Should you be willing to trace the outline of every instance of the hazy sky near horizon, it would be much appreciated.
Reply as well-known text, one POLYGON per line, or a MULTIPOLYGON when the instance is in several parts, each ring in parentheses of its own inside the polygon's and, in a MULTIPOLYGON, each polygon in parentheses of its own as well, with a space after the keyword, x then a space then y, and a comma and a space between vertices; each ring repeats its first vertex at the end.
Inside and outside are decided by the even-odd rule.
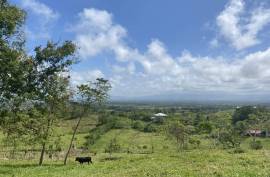
POLYGON ((270 2, 266 0, 255 1, 249 0, 206 0, 202 1, 194 0, 146 0, 129 1, 125 0, 78 0, 74 1, 68 0, 10 0, 27 11, 28 17, 26 21, 25 30, 27 41, 27 50, 31 54, 34 46, 43 45, 49 40, 60 42, 66 40, 72 40, 79 46, 78 55, 80 62, 71 68, 72 85, 79 84, 100 77, 108 78, 113 85, 112 96, 129 97, 142 97, 140 96, 193 93, 208 94, 212 92, 223 94, 266 94, 270 89, 270 2))

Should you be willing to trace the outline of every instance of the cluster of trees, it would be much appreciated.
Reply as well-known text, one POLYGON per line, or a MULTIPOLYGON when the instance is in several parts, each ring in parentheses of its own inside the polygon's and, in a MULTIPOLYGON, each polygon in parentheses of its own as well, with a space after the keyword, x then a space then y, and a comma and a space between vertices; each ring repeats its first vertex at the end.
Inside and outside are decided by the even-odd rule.
POLYGON ((248 136, 252 136, 253 140, 250 144, 251 149, 258 149, 262 148, 261 142, 256 140, 256 133, 248 134, 249 130, 255 130, 268 132, 270 123, 270 118, 269 120, 270 111, 263 107, 245 106, 242 107, 238 108, 232 113, 228 111, 221 111, 213 114, 209 114, 203 115, 200 113, 196 113, 195 115, 189 114, 188 118, 181 118, 180 120, 176 120, 172 125, 168 126, 168 134, 176 139, 177 143, 181 149, 185 148, 189 142, 192 135, 197 134, 204 134, 213 139, 216 145, 221 144, 225 148, 239 148, 242 141, 248 136))
MULTIPOLYGON (((36 144, 40 145, 41 149, 39 164, 42 165, 47 143, 54 127, 55 122, 65 114, 66 108, 69 104, 72 98, 81 104, 82 109, 79 115, 79 120, 74 131, 71 141, 72 143, 81 119, 91 107, 102 104, 107 99, 110 86, 109 81, 102 79, 98 79, 94 82, 78 86, 75 94, 70 87, 70 75, 69 77, 70 66, 77 63, 76 50, 75 44, 71 41, 66 41, 60 44, 49 41, 45 47, 37 46, 34 50, 34 54, 30 57, 25 51, 25 39, 23 31, 23 26, 26 16, 24 11, 4 0, 0 0, 0 127, 6 138, 6 142, 12 146, 15 152, 19 143, 32 144, 36 144)), ((70 147, 65 158, 65 164, 69 153, 70 147)))
MULTIPOLYGON (((196 148, 200 146, 202 139, 212 140, 214 146, 218 146, 220 145, 225 148, 238 148, 247 135, 246 132, 251 129, 264 130, 269 130, 269 119, 270 113, 268 109, 262 107, 244 106, 234 110, 228 109, 225 111, 211 111, 211 112, 203 110, 200 111, 186 110, 181 113, 170 114, 163 122, 153 122, 151 119, 155 109, 139 109, 135 106, 132 110, 131 106, 127 110, 117 107, 115 111, 112 106, 105 114, 99 116, 99 124, 96 128, 92 130, 87 138, 86 146, 91 146, 104 134, 113 129, 125 129, 130 128, 147 133, 148 132, 155 132, 165 134, 167 135, 175 141, 179 150, 187 149, 190 146, 196 148)), ((251 148, 256 149, 261 148, 261 143, 255 140, 256 138, 256 133, 252 141, 250 145, 251 148)))

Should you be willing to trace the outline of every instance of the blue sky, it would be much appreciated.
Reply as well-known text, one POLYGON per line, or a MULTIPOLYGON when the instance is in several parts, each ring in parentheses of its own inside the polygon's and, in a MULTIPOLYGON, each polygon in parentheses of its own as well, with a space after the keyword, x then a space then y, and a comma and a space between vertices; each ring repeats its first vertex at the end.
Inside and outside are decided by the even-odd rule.
POLYGON ((27 39, 27 49, 30 54, 34 46, 42 45, 48 40, 61 41, 72 40, 79 46, 78 55, 81 62, 72 68, 71 74, 73 86, 100 77, 104 77, 110 80, 113 86, 111 95, 115 97, 131 98, 149 96, 176 95, 187 96, 195 93, 203 96, 211 96, 212 92, 216 98, 224 96, 233 98, 237 96, 266 95, 270 88, 270 44, 269 40, 270 4, 267 0, 256 1, 248 0, 206 0, 202 1, 194 0, 169 0, 138 0, 134 1, 118 0, 112 1, 96 0, 57 1, 49 0, 10 0, 27 11, 28 15, 25 28, 27 39))

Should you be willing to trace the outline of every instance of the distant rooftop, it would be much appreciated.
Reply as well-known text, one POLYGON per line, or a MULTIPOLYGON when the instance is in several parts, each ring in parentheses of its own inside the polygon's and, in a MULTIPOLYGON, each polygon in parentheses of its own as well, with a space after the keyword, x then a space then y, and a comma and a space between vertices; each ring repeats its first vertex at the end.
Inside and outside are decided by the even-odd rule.
POLYGON ((166 117, 167 115, 163 113, 158 113, 153 115, 156 117, 166 117))

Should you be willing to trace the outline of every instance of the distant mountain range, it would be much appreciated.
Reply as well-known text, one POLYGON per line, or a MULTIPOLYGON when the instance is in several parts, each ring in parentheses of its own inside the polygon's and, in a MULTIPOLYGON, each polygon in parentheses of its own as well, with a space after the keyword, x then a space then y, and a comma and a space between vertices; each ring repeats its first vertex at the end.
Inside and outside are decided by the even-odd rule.
POLYGON ((174 94, 167 93, 169 94, 156 95, 140 96, 136 97, 114 96, 110 97, 112 101, 126 101, 133 102, 131 101, 140 102, 191 102, 206 103, 204 102, 211 103, 219 102, 230 103, 270 103, 270 94, 254 93, 239 94, 220 92, 207 92, 199 93, 201 92, 197 92, 195 93, 186 93, 178 94, 172 93, 174 94))

